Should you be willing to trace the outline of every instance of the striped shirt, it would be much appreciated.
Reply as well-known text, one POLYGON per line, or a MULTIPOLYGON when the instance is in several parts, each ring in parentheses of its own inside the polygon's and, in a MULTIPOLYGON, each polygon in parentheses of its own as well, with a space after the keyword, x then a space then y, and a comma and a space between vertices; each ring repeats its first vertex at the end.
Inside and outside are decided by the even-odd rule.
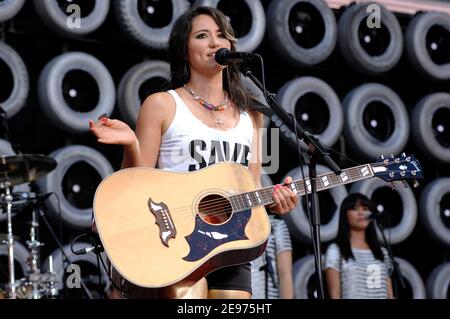
POLYGON ((290 235, 286 224, 283 220, 275 218, 272 214, 269 217, 271 222, 272 232, 270 236, 264 253, 252 262, 252 299, 279 299, 278 276, 276 259, 277 255, 286 250, 292 250, 290 235), (267 298, 266 295, 266 277, 267 279, 267 298), (266 274, 266 269, 268 270, 266 274))
POLYGON ((342 299, 388 299, 388 293, 387 279, 391 276, 393 269, 392 262, 385 248, 381 248, 384 256, 384 261, 375 258, 370 249, 360 249, 352 247, 351 249, 355 259, 350 258, 346 261, 342 258, 338 245, 334 243, 327 248, 325 259, 324 269, 332 268, 340 272, 341 295, 342 299))

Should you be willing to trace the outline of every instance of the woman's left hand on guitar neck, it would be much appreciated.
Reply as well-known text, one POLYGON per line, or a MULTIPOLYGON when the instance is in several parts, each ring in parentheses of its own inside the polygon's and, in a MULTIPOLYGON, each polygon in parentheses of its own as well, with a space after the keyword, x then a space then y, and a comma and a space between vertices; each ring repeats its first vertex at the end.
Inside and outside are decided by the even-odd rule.
POLYGON ((267 207, 270 211, 280 215, 287 213, 294 209, 298 203, 298 198, 290 188, 284 185, 289 185, 292 181, 292 177, 288 176, 285 180, 283 185, 280 184, 274 185, 272 195, 274 202, 273 204, 267 207))

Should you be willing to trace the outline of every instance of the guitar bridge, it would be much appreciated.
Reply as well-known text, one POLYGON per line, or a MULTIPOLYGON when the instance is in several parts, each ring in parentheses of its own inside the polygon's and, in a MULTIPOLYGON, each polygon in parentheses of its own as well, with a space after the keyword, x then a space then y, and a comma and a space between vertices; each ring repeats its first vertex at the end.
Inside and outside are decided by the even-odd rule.
POLYGON ((162 243, 167 247, 169 247, 168 242, 170 238, 175 238, 177 232, 174 223, 167 205, 162 202, 156 203, 150 198, 148 201, 148 205, 151 213, 155 216, 155 222, 159 227, 159 235, 162 243))

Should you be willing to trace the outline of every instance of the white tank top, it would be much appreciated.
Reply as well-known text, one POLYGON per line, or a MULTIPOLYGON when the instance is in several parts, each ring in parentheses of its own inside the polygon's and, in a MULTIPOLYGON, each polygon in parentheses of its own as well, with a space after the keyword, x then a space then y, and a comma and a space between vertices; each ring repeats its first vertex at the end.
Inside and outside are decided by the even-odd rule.
POLYGON ((157 165, 158 168, 173 171, 195 171, 215 163, 228 161, 235 162, 248 166, 251 154, 250 148, 253 137, 253 123, 248 113, 244 111, 240 112, 239 121, 236 127, 225 131, 216 129, 209 127, 198 119, 189 109, 174 89, 167 92, 170 93, 175 100, 176 108, 174 119, 162 137, 161 142, 157 165))

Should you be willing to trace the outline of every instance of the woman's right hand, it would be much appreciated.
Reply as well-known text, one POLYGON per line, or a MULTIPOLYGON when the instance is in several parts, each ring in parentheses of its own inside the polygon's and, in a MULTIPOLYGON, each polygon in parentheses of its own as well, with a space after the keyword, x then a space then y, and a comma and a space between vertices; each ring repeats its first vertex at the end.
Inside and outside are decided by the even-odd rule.
POLYGON ((137 138, 134 131, 125 123, 119 120, 114 119, 110 119, 106 117, 102 117, 98 122, 89 121, 90 130, 97 138, 99 143, 110 144, 116 144, 120 145, 129 146, 137 143, 137 138))

